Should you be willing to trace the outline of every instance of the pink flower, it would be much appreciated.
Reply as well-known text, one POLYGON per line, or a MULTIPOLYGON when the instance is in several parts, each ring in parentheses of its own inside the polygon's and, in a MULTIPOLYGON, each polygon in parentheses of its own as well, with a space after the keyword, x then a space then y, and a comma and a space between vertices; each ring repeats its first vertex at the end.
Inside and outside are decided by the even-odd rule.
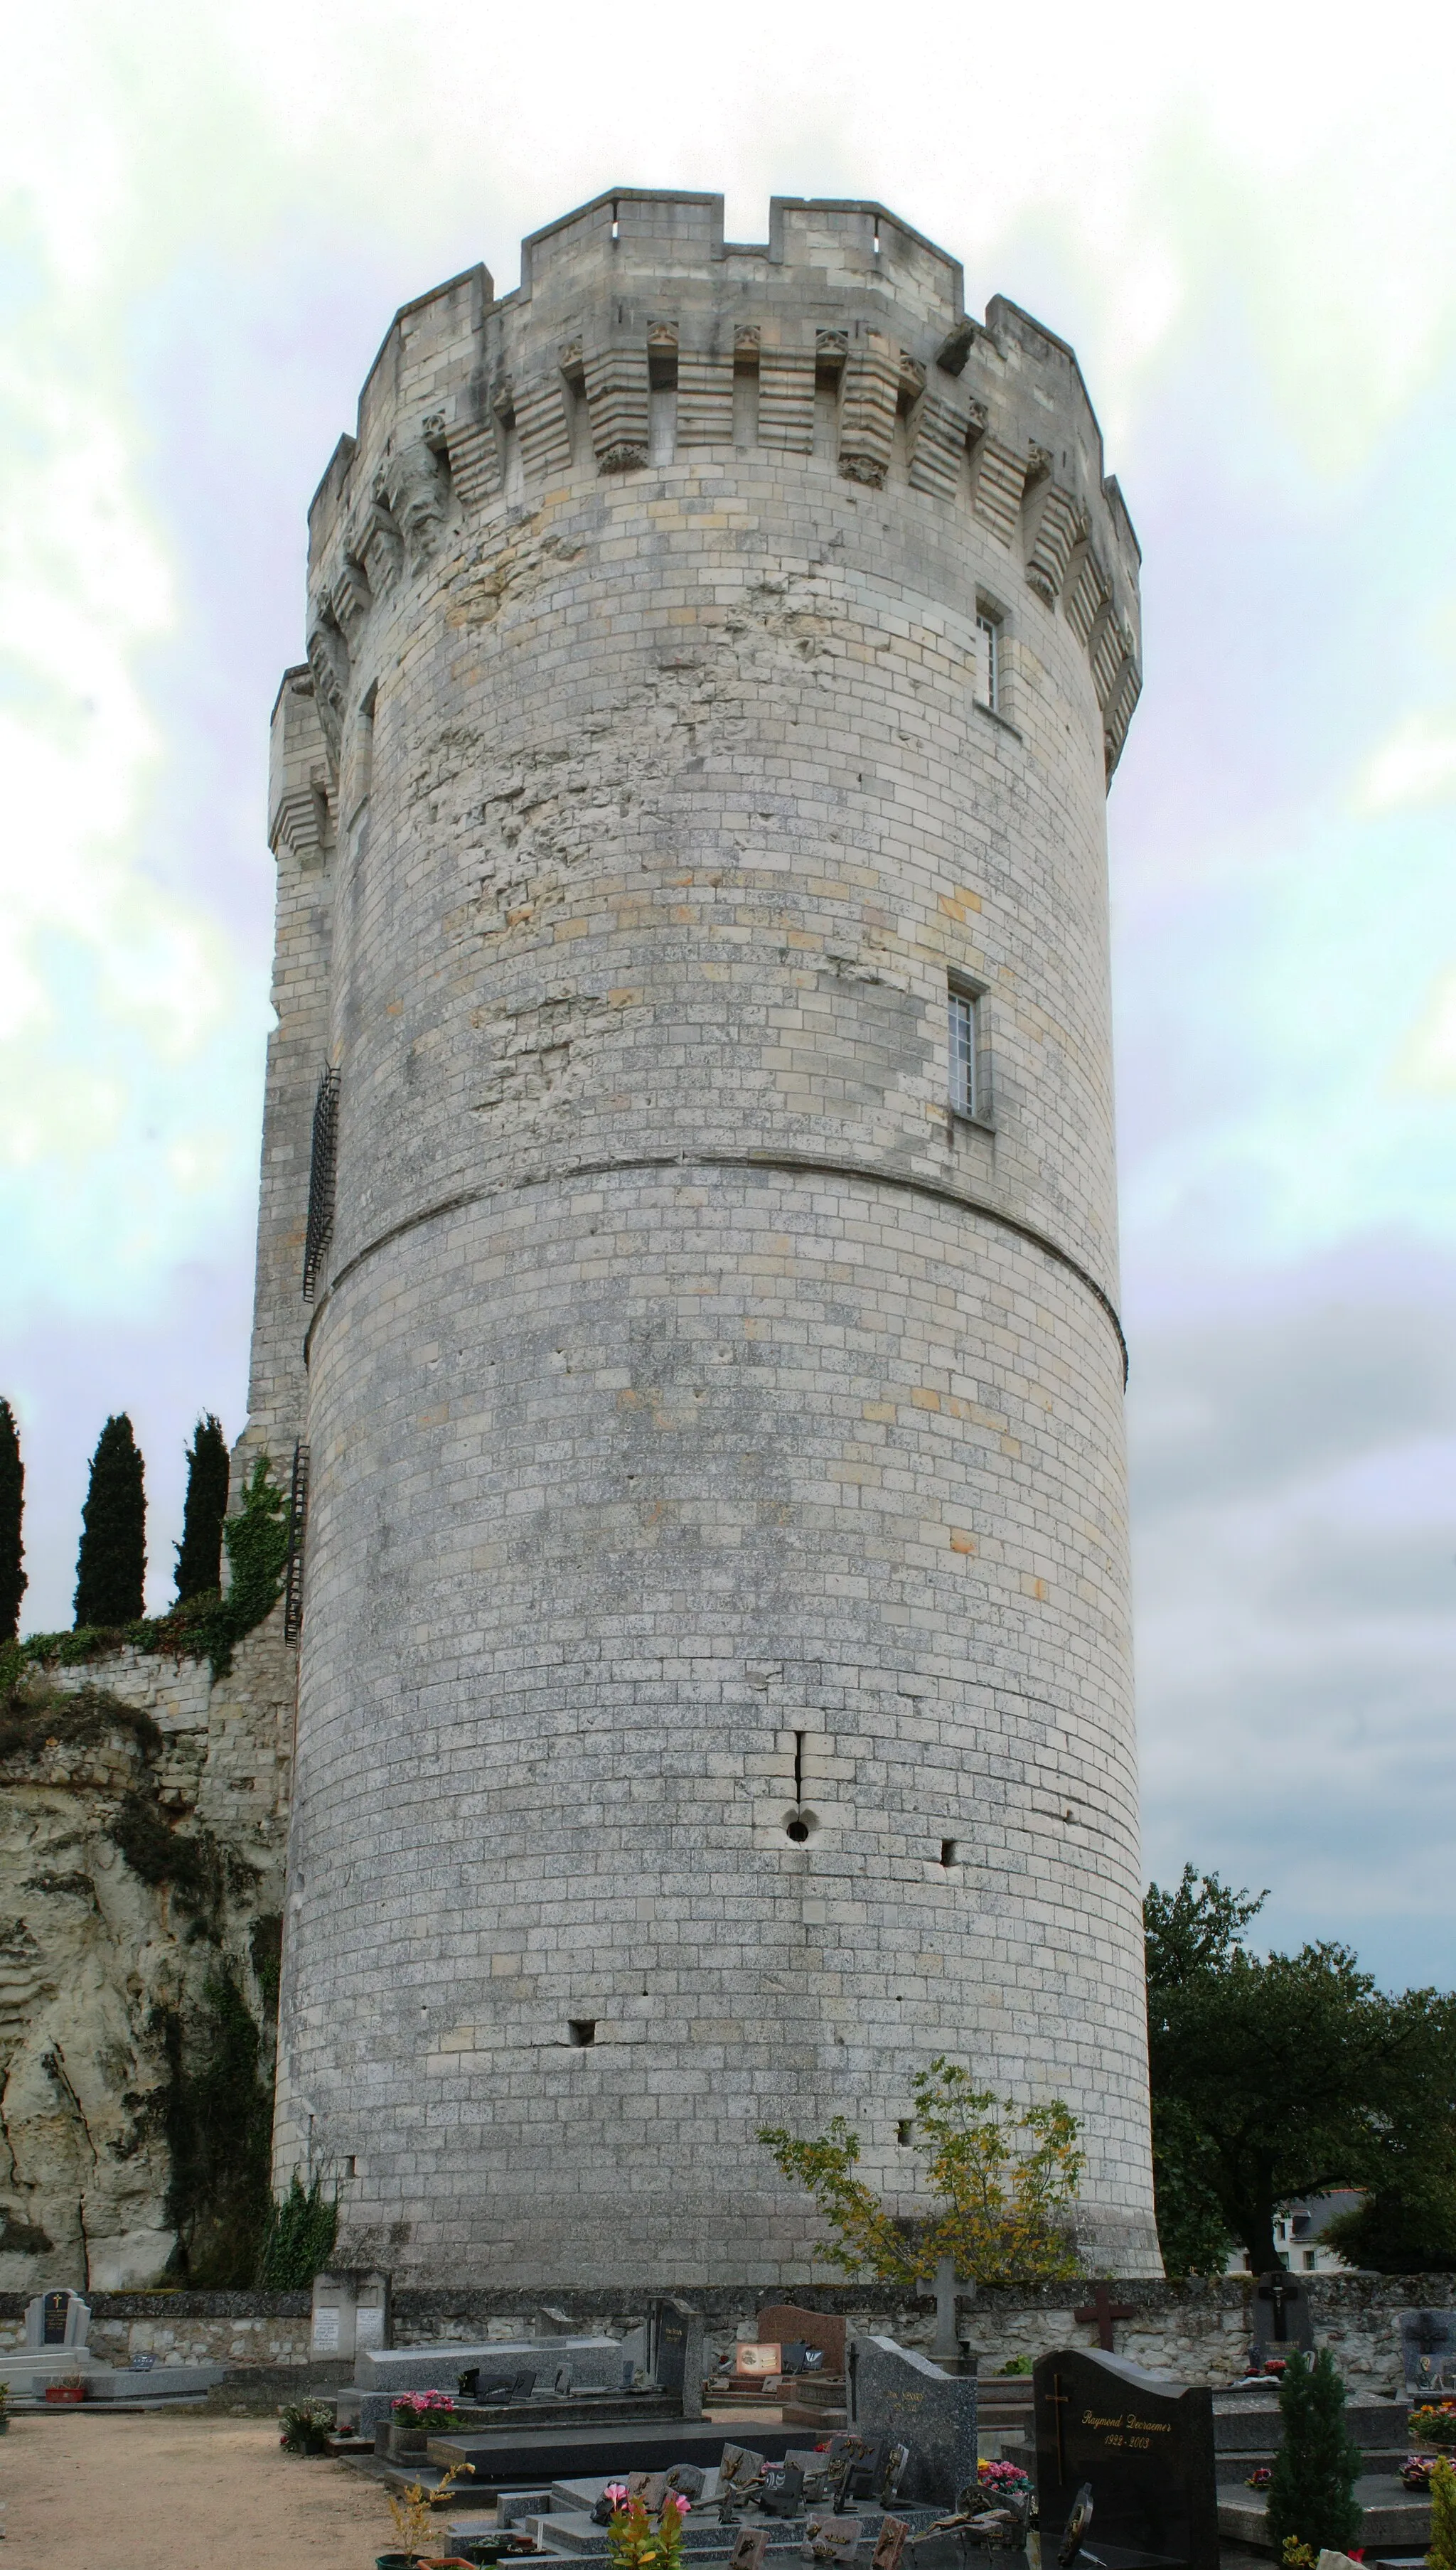
POLYGON ((691 2503, 684 2495, 674 2493, 673 2501, 682 2517, 690 2512, 691 2503))

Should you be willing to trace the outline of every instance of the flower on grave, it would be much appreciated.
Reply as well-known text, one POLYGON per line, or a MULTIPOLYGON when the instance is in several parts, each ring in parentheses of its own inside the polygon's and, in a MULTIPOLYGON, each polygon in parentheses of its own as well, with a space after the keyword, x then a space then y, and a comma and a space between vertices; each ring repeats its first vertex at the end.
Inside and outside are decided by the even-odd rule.
POLYGON ((1259 2490, 1268 2488, 1272 2477, 1270 2465, 1257 2465, 1246 2478, 1245 2486, 1259 2490))
POLYGON ((1419 2446, 1432 2445, 1445 2450, 1456 2446, 1456 2400, 1445 2399, 1434 2403, 1422 2403, 1413 2408, 1408 2419, 1408 2432, 1419 2446))
POLYGON ((454 2395, 435 2390, 410 2392, 395 2396, 391 2404, 394 2415, 406 2421, 413 2419, 433 2419, 445 2414, 453 2415, 456 2404, 454 2395))
POLYGON ((682 2517, 691 2511, 691 2503, 687 2497, 678 2493, 672 2493, 668 2502, 676 2507, 682 2517))
POLYGON ((640 2493, 632 2497, 626 2506, 618 2504, 607 2528, 610 2570, 681 2570, 683 2518, 688 2506, 677 2493, 669 2493, 663 2505, 659 2523, 655 2527, 640 2493))
POLYGON ((628 2495, 626 2485, 620 2482, 613 2482, 605 2486, 604 2494, 616 2510, 625 2507, 628 2495))
POLYGON ((1400 2477, 1405 2487, 1418 2492, 1429 2491, 1432 2470, 1438 2456, 1411 2452, 1405 2459, 1401 2467, 1400 2477))
POLYGON ((1029 2475, 1014 2463, 1006 2460, 980 2460, 978 2464, 978 2485, 982 2491, 1006 2495, 1018 2495, 1030 2486, 1029 2475))

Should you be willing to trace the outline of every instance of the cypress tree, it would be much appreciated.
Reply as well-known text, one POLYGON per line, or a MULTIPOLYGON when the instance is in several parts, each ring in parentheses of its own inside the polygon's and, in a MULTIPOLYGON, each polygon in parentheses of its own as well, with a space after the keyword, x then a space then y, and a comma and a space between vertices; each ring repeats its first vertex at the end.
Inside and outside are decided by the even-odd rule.
POLYGON ((24 1550, 22 1536, 24 1469, 20 1453, 17 1426, 8 1400, 0 1398, 0 1641, 17 1637, 21 1599, 28 1583, 22 1564, 24 1550))
POLYGON ((1363 2514, 1353 2489, 1361 2467, 1360 2452, 1344 2421, 1345 2388, 1328 2349, 1320 2349, 1311 2366, 1297 2350, 1290 2352, 1279 2392, 1282 2438, 1272 2467, 1267 2502, 1267 2533, 1276 2558, 1281 2558, 1285 2541, 1291 2537, 1317 2554, 1322 2548, 1345 2553, 1358 2536, 1363 2514))
POLYGON ((146 1559, 144 1468, 128 1415, 109 1417, 93 1457, 79 1552, 74 1608, 76 1626, 116 1626, 136 1620, 143 1614, 146 1559))
POLYGON ((177 1602, 220 1591, 223 1535, 229 1494, 230 1458, 222 1423, 210 1413, 196 1423, 193 1445, 187 1450, 189 1469, 181 1543, 175 1547, 177 1602))

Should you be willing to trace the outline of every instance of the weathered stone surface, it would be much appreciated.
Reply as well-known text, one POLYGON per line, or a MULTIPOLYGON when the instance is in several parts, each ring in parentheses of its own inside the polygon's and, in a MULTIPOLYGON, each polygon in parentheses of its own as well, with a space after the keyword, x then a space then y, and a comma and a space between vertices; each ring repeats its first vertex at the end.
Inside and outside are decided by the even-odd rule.
POLYGON ((314 2151, 345 2171, 340 2255, 416 2284, 802 2282, 816 2220, 755 2143, 760 2121, 853 2115, 872 2180, 912 2206, 897 2130, 913 2069, 949 2046, 1009 2095, 1065 2095, 1085 2125, 1085 2234, 1101 2273, 1154 2272, 1131 1695, 1105 884, 1106 738, 1125 710, 1138 631, 1138 552, 1070 351, 1008 303, 994 302, 952 374, 936 363, 963 319, 956 263, 872 206, 776 203, 766 251, 725 246, 720 200, 628 191, 535 235, 514 295, 472 270, 400 313, 309 513, 308 669, 286 679, 273 728, 277 811, 307 791, 316 828, 279 828, 278 1020, 269 1058, 251 1436, 312 1454, 276 2171, 314 2151), (298 1289, 311 1105, 325 1058, 341 1078, 334 1231, 310 1315, 298 1289), (981 989, 989 1116, 949 1110, 947 977, 981 989), (1095 591, 1045 529, 1050 473, 1101 566, 1095 591), (978 616, 999 618, 1000 706, 977 703, 978 616), (499 487, 460 431, 499 438, 499 487))
POLYGON ((281 1917, 293 1655, 281 1641, 278 1614, 239 1646, 231 1675, 213 1685, 207 1665, 124 1649, 84 1665, 34 1673, 55 1713, 41 1713, 0 1763, 0 2106, 7 2151, 0 2163, 0 2287, 36 2287, 69 2278, 78 2288, 113 2289, 153 2282, 167 2266, 178 2238, 167 2208, 172 2169, 165 2131, 170 2070, 167 2025, 195 2026, 206 2007, 205 1981, 226 1959, 271 2045, 271 2011, 257 1981, 251 1931, 256 1920, 281 1917), (131 1795, 167 1826, 211 1841, 218 1896, 203 1932, 171 1883, 145 1879, 112 1833, 131 1795))

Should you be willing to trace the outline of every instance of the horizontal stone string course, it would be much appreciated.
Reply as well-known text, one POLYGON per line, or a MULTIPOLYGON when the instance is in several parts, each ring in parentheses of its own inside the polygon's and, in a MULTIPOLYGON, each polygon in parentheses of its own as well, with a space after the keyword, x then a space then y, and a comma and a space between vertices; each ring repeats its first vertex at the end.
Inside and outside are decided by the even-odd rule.
MULTIPOLYGON (((526 1176, 514 1181, 516 1188, 608 1176, 655 1168, 691 1175, 694 1168, 797 1171, 808 1177, 851 1180, 905 1190, 937 1199, 1012 1231, 1067 1268, 1103 1307, 1116 1336, 1126 1386, 1130 1362, 1126 1339, 1116 1306, 1099 1282, 1058 1243, 989 1202, 913 1175, 851 1162, 749 1149, 740 1154, 701 1152, 693 1162, 668 1154, 580 1163, 552 1170, 550 1178, 526 1176)), ((371 1258, 409 1232, 487 1199, 488 1190, 466 1191, 410 1213, 384 1233, 360 1247, 332 1279, 330 1290, 342 1284, 371 1258)), ((309 1325, 309 1338, 323 1307, 320 1303, 309 1325)))

